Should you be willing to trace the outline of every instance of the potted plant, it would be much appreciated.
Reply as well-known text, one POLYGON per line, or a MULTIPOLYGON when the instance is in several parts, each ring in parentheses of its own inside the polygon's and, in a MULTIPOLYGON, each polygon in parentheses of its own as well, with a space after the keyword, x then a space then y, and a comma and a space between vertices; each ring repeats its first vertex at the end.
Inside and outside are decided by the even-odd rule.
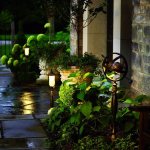
POLYGON ((83 56, 71 55, 68 53, 64 53, 62 54, 56 59, 54 63, 57 67, 60 72, 60 73, 62 76, 62 81, 64 81, 69 75, 71 73, 75 72, 79 70, 82 70, 83 74, 87 72, 89 72, 94 73, 94 72, 100 63, 100 59, 94 55, 93 54, 85 53, 83 56))
POLYGON ((89 53, 85 52, 87 53, 84 53, 83 57, 81 57, 80 65, 80 69, 81 69, 85 72, 94 72, 99 65, 101 61, 100 60, 100 59, 93 54, 89 53))
MULTIPOLYGON (((42 83, 46 83, 47 85, 48 78, 48 74, 50 70, 53 66, 53 61, 58 55, 60 53, 63 51, 65 51, 66 46, 65 44, 60 42, 56 43, 52 42, 49 42, 49 37, 45 34, 39 34, 36 36, 31 35, 27 40, 27 45, 29 45, 31 51, 36 51, 36 55, 39 62, 40 75, 38 79, 37 78, 37 83, 41 84, 42 83)), ((55 71, 57 74, 56 70, 55 71)))
POLYGON ((19 44, 14 44, 11 52, 9 56, 3 55, 1 58, 2 63, 6 65, 10 69, 14 76, 14 83, 20 83, 18 84, 25 83, 33 82, 35 81, 38 74, 39 74, 38 63, 38 59, 36 58, 35 51, 30 51, 29 57, 25 55, 24 48, 27 45, 22 46, 19 44))
POLYGON ((61 77, 61 80, 62 82, 67 79, 70 74, 77 71, 78 69, 79 71, 79 67, 80 59, 77 55, 70 55, 70 54, 66 52, 61 54, 60 54, 58 58, 57 57, 53 63, 53 65, 57 67, 57 69, 60 73, 61 77))

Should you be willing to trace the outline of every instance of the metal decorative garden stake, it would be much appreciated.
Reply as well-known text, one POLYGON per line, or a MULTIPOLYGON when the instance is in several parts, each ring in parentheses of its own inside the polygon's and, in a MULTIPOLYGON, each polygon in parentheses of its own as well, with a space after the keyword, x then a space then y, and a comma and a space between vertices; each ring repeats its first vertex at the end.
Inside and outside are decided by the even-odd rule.
POLYGON ((118 53, 114 53, 112 54, 116 57, 114 58, 105 57, 103 62, 102 65, 103 71, 107 79, 109 79, 112 83, 112 96, 111 103, 112 119, 113 119, 112 122, 112 134, 111 139, 113 142, 116 137, 116 116, 118 109, 117 93, 117 82, 125 78, 128 71, 128 65, 126 60, 125 57, 118 53))

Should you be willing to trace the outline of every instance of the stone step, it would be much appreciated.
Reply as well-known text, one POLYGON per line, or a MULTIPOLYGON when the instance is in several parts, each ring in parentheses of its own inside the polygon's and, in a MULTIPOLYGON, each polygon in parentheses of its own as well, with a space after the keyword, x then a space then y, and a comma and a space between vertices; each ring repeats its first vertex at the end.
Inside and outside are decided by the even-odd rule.
POLYGON ((10 120, 2 121, 3 134, 4 138, 36 138, 47 137, 46 133, 42 127, 39 121, 40 120, 34 119, 35 120, 31 119, 29 119, 23 120, 20 119, 16 120, 10 120))
POLYGON ((5 66, 7 65, 4 65, 0 64, 0 76, 11 75, 12 75, 11 70, 10 69, 5 66))
POLYGON ((26 139, 23 139, 19 138, 21 139, 17 139, 13 138, 15 139, 0 139, 0 150, 6 150, 4 149, 14 148, 15 150, 23 148, 26 149, 28 149, 28 147, 26 139))
POLYGON ((46 145, 48 139, 46 138, 23 138, 19 139, 21 138, 17 139, 19 138, 16 138, 12 139, 0 139, 0 150, 48 150, 48 148, 47 143, 46 145))
POLYGON ((28 114, 16 115, 4 114, 0 114, 0 121, 10 120, 8 121, 13 120, 19 120, 19 119, 24 120, 35 119, 33 118, 40 119, 44 118, 48 115, 46 114, 28 114))

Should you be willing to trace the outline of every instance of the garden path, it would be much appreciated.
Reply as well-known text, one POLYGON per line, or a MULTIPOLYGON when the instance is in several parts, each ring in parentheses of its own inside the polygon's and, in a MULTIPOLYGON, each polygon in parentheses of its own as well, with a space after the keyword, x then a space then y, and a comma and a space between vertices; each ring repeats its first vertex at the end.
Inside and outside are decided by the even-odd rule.
POLYGON ((44 150, 48 149, 46 142, 48 138, 47 134, 43 127, 41 123, 41 119, 43 119, 47 114, 47 112, 50 107, 50 94, 48 85, 43 85, 45 86, 33 84, 26 86, 12 86, 12 78, 13 76, 10 70, 5 67, 5 66, 0 64, 0 150, 31 150, 29 149, 36 150, 44 150))

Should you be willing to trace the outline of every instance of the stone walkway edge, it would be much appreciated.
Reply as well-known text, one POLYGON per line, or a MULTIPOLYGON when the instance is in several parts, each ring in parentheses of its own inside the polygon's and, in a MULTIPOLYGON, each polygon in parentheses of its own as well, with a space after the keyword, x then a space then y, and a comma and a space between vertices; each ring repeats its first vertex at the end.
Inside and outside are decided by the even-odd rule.
POLYGON ((48 148, 46 144, 46 142, 48 139, 47 134, 43 128, 41 122, 40 118, 41 119, 47 116, 47 114, 31 114, 27 115, 0 115, 0 150, 48 150, 48 148))
POLYGON ((22 86, 16 87, 18 86, 12 86, 12 79, 13 75, 10 70, 6 66, 1 64, 1 61, 0 64, 0 98, 1 102, 0 109, 0 150, 49 150, 47 141, 49 140, 46 132, 43 126, 42 127, 41 119, 45 118, 47 115, 47 111, 49 108, 49 88, 44 86, 31 86, 31 85, 27 87, 22 86), (30 93, 30 97, 32 98, 32 102, 28 101, 28 99, 24 99, 24 101, 29 103, 29 104, 34 102, 37 104, 38 101, 37 109, 33 109, 29 114, 29 111, 23 114, 18 112, 13 113, 12 110, 7 106, 11 106, 15 101, 16 100, 20 101, 20 97, 16 97, 19 95, 19 96, 25 93, 29 95, 29 91, 30 93))

